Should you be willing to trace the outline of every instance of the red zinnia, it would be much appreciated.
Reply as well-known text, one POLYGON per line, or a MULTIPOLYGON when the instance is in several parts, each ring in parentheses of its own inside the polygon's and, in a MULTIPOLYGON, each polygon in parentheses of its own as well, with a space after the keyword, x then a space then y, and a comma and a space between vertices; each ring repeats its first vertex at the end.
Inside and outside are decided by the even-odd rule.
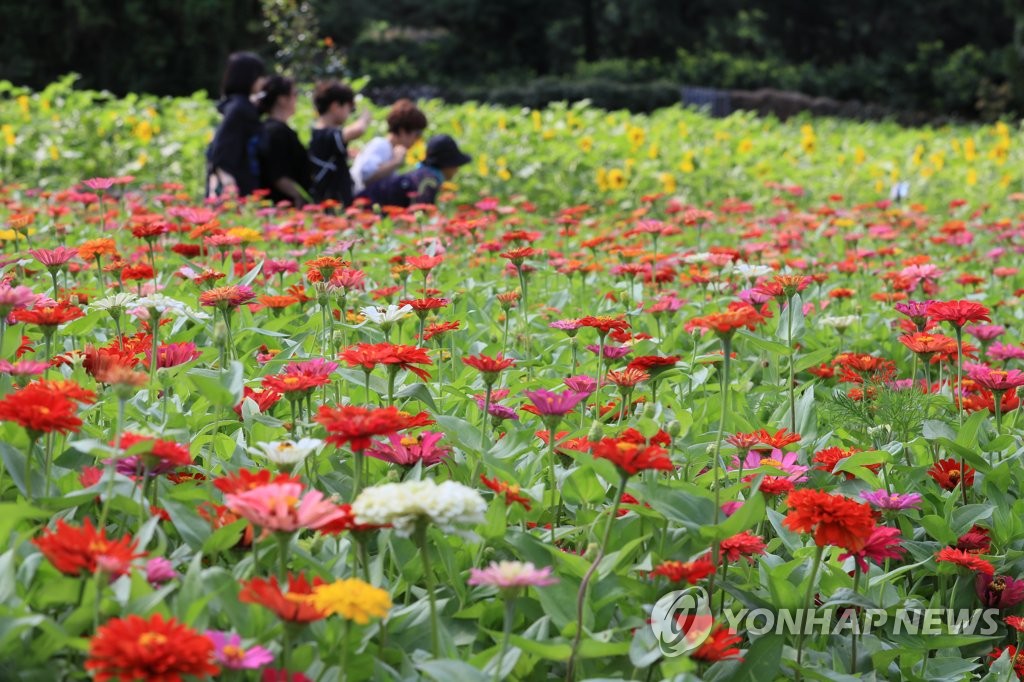
POLYGON ((974 481, 975 469, 953 458, 948 458, 937 461, 927 472, 941 487, 947 490, 952 490, 962 483, 966 487, 971 487, 974 481))
POLYGON ((61 520, 57 521, 56 528, 44 530, 43 535, 33 541, 43 554, 60 572, 70 576, 90 575, 96 572, 98 568, 116 577, 128 573, 132 559, 143 557, 144 553, 135 553, 136 544, 127 537, 116 540, 108 539, 104 529, 97 530, 87 518, 81 527, 72 526, 61 520))
POLYGON ((305 623, 322 619, 326 615, 302 599, 296 599, 291 595, 311 595, 315 587, 325 583, 317 576, 311 585, 302 574, 296 575, 288 574, 288 593, 283 593, 275 579, 255 578, 241 582, 242 588, 238 597, 240 602, 258 604, 273 611, 283 620, 296 623, 305 623))
POLYGON ((365 408, 354 406, 331 407, 322 405, 315 419, 324 426, 328 433, 327 441, 339 447, 349 443, 352 450, 359 452, 372 445, 372 437, 380 435, 389 435, 410 428, 427 425, 430 421, 426 413, 422 412, 416 415, 410 415, 393 407, 377 408, 365 408))
POLYGON ((663 562, 654 568, 649 574, 653 576, 657 575, 664 576, 672 582, 685 582, 693 584, 715 572, 715 566, 708 557, 704 556, 689 562, 684 562, 672 560, 663 562))
POLYGON ((497 379, 500 372, 515 365, 515 361, 504 357, 501 353, 495 358, 482 354, 475 356, 464 356, 461 361, 467 365, 476 369, 482 373, 485 384, 493 385, 497 379))
POLYGON ((982 559, 974 554, 950 547, 946 547, 938 552, 935 559, 937 563, 951 563, 966 568, 973 571, 990 575, 994 575, 994 568, 992 564, 986 560, 982 559))
POLYGON ((734 646, 741 642, 741 638, 727 628, 721 626, 714 630, 698 649, 689 655, 693 659, 709 662, 713 662, 733 658, 739 658, 740 650, 734 646))
POLYGON ((44 433, 59 432, 65 434, 78 431, 83 422, 75 415, 76 405, 66 394, 51 389, 45 385, 34 383, 10 394, 0 400, 0 421, 9 421, 16 422, 26 430, 31 438, 37 438, 44 433))
POLYGON ((485 485, 496 493, 504 496, 505 504, 510 507, 514 503, 518 503, 522 505, 527 512, 531 509, 530 499, 520 494, 520 486, 499 480, 496 476, 494 479, 489 479, 482 473, 480 479, 485 485))
POLYGON ((989 315, 989 309, 980 303, 966 300, 956 300, 954 301, 939 301, 931 302, 927 308, 927 313, 932 320, 949 322, 956 328, 961 328, 969 322, 991 322, 989 315))
POLYGON ((752 563, 754 555, 764 554, 765 544, 762 538, 753 534, 749 531, 745 531, 724 540, 720 544, 720 550, 722 558, 731 562, 735 562, 741 557, 747 557, 752 563))
POLYGON ((33 324, 42 327, 55 327, 84 316, 84 312, 80 308, 61 302, 54 306, 44 307, 38 307, 31 310, 16 310, 13 314, 16 321, 28 324, 33 324))
POLYGON ((290 401, 298 400, 307 395, 319 386, 330 384, 332 379, 327 375, 310 375, 291 372, 279 375, 263 377, 262 384, 264 390, 270 390, 280 394, 290 401))
POLYGON ((206 677, 221 672, 212 662, 215 647, 210 639, 170 618, 166 620, 159 614, 155 614, 147 620, 137 615, 112 619, 99 628, 91 640, 89 656, 84 667, 93 672, 97 682, 133 680, 180 682, 184 676, 206 677))
POLYGON ((655 445, 648 446, 616 438, 604 438, 594 446, 592 453, 594 457, 609 460, 622 472, 631 476, 641 471, 648 470, 659 470, 670 471, 674 469, 672 461, 668 458, 666 450, 655 445))
POLYGON ((863 549, 875 526, 875 522, 870 505, 858 502, 842 496, 811 489, 803 489, 792 492, 785 502, 791 510, 783 520, 788 529, 798 532, 813 533, 815 542, 818 546, 833 545, 843 547, 853 552, 863 549))

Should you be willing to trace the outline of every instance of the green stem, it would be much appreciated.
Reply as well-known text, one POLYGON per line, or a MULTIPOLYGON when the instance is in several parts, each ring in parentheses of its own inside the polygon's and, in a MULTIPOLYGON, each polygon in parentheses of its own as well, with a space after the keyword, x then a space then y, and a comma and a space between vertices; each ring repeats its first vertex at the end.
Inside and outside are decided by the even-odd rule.
POLYGON ((429 603, 431 626, 431 644, 433 657, 438 659, 440 650, 439 641, 439 625, 434 588, 434 579, 429 549, 427 542, 427 522, 420 520, 414 533, 414 539, 420 550, 422 555, 426 588, 429 603))
MULTIPOLYGON (((857 668, 857 652, 859 636, 859 615, 858 617, 858 623, 853 632, 851 647, 851 674, 856 674, 857 668)), ((861 572, 858 566, 855 565, 853 591, 855 595, 858 594, 861 572)))
POLYGON ((571 649, 570 657, 568 662, 566 678, 567 682, 574 680, 574 673, 575 661, 582 638, 583 628, 583 611, 590 582, 604 556, 617 513, 621 503, 621 499, 628 479, 628 474, 620 472, 620 481, 617 487, 612 508, 597 554, 582 581, 577 595, 576 632, 571 649))
POLYGON ((287 566, 290 541, 290 534, 286 533, 278 532, 277 537, 279 548, 279 573, 281 584, 286 584, 288 576, 287 566))
MULTIPOLYGON (((109 474, 109 479, 106 490, 103 496, 103 504, 97 528, 99 530, 104 529, 108 515, 114 487, 116 471, 116 462, 111 464, 107 465, 107 474, 109 474)), ((123 428, 125 409, 125 400, 119 397, 113 442, 115 447, 120 452, 120 447, 121 433, 123 428)))
POLYGON ((549 485, 551 493, 551 510, 550 514, 551 528, 551 533, 550 533, 552 546, 554 546, 556 538, 556 528, 559 524, 559 499, 555 463, 555 446, 557 423, 553 422, 549 425, 548 440, 548 469, 549 485))
POLYGON ((30 435, 29 445, 26 456, 25 475, 25 480, 26 496, 29 501, 33 501, 32 480, 32 466, 34 458, 34 450, 38 438, 30 435))
MULTIPOLYGON (((806 620, 815 592, 815 584, 821 563, 824 550, 824 546, 817 546, 807 591, 805 595, 803 608, 804 620, 806 620)), ((801 670, 805 628, 802 621, 797 643, 797 666, 795 678, 798 682, 801 678, 801 670)))
POLYGON ((789 356, 788 389, 790 413, 790 433, 796 433, 795 389, 794 381, 795 349, 793 345, 793 299, 791 296, 788 300, 787 338, 789 349, 789 356))
POLYGON ((485 398, 481 430, 481 454, 489 449, 488 427, 489 415, 489 410, 492 392, 492 384, 486 384, 485 398))
POLYGON ((505 658, 510 642, 510 638, 514 620, 516 603, 516 596, 513 594, 507 597, 505 601, 502 643, 494 673, 494 681, 498 682, 502 679, 501 675, 505 658))

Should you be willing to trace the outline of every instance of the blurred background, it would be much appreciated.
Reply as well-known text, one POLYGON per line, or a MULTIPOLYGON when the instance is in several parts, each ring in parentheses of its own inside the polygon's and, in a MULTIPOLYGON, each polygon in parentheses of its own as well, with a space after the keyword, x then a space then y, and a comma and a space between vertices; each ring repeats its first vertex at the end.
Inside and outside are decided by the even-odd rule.
POLYGON ((50 0, 36 3, 0 0, 7 30, 0 33, 0 78, 39 89, 68 71, 82 74, 77 87, 181 96, 203 89, 215 94, 225 56, 236 49, 255 49, 301 78, 370 76, 369 96, 381 102, 404 94, 538 106, 552 100, 589 98, 601 107, 648 110, 680 101, 680 86, 701 86, 723 91, 765 88, 874 105, 927 118, 949 114, 959 118, 989 120, 1024 110, 1024 3, 1007 0, 865 0, 854 2, 835 0, 575 0, 314 0, 50 0))

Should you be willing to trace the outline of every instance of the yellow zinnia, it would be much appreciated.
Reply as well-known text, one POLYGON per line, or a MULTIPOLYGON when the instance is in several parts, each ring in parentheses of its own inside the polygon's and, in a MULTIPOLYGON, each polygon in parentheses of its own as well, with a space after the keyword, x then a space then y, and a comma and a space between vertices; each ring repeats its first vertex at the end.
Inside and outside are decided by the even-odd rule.
POLYGON ((367 624, 371 618, 384 618, 393 604, 389 595, 385 590, 373 586, 359 579, 352 578, 340 580, 315 587, 311 595, 304 597, 305 601, 319 610, 329 615, 337 615, 361 625, 367 624))

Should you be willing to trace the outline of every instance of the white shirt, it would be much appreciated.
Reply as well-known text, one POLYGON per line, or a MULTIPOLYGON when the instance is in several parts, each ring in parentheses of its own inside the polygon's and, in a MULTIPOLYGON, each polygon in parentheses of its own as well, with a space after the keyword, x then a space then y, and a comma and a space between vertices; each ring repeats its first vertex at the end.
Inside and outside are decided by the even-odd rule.
POLYGON ((359 153, 353 163, 351 170, 351 175, 354 185, 354 193, 358 194, 365 189, 367 179, 375 173, 381 165, 390 160, 393 155, 393 148, 387 137, 375 137, 369 141, 359 153))

